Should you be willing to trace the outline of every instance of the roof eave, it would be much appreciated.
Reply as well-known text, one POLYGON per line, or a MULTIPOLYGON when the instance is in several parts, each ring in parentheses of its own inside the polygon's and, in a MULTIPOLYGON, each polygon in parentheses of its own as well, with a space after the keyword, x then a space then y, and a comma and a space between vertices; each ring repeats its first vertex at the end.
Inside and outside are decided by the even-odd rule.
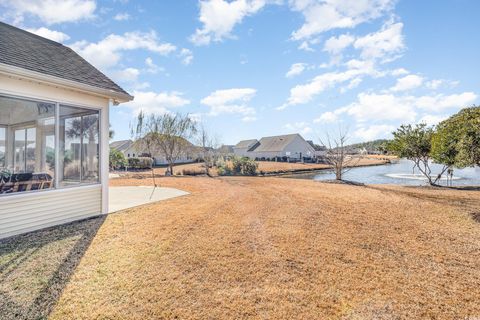
POLYGON ((18 67, 2 63, 0 63, 0 73, 9 76, 16 76, 20 78, 27 79, 55 86, 82 92, 106 98, 113 99, 115 105, 133 100, 135 98, 129 94, 85 84, 79 82, 66 79, 41 73, 18 67))

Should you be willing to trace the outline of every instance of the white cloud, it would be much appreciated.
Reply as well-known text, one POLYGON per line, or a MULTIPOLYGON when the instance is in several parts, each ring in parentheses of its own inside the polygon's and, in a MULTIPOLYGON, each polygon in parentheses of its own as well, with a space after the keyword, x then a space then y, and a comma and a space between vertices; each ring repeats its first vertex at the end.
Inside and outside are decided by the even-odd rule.
POLYGON ((290 0, 289 3, 292 10, 301 12, 305 19, 304 25, 292 34, 292 39, 297 40, 303 40, 326 31, 338 28, 353 28, 359 24, 379 17, 388 12, 392 9, 395 0, 290 0))
POLYGON ((291 77, 298 75, 299 75, 306 69, 308 65, 305 63, 296 63, 292 64, 289 70, 286 74, 285 76, 288 78, 291 77))
MULTIPOLYGON (((472 92, 465 92, 460 94, 428 96, 396 96, 392 94, 360 93, 357 97, 356 101, 345 107, 336 110, 332 113, 323 115, 317 120, 319 122, 330 119, 335 120, 342 114, 350 115, 355 118, 358 122, 363 123, 370 121, 393 121, 405 123, 414 123, 417 118, 418 110, 426 110, 432 112, 439 112, 449 108, 459 108, 464 107, 474 102, 478 96, 472 92)), ((439 116, 431 113, 428 118, 422 118, 429 122, 433 122, 434 118, 439 116)))
POLYGON ((27 15, 30 16, 36 16, 43 22, 49 25, 59 23, 80 21, 93 18, 96 7, 96 1, 92 0, 45 0, 41 1, 33 0, 2 0, 0 4, 7 8, 7 15, 13 17, 17 23, 25 20, 27 15))
POLYGON ((409 71, 403 68, 398 68, 391 71, 391 73, 392 76, 400 76, 404 75, 409 74, 409 71))
POLYGON ((126 21, 130 19, 132 17, 127 13, 118 13, 114 16, 114 20, 119 21, 126 21))
POLYGON ((421 123, 425 123, 430 126, 435 125, 436 125, 440 122, 447 119, 450 116, 446 115, 432 115, 426 114, 428 115, 425 115, 421 118, 420 118, 418 122, 421 123))
POLYGON ((328 52, 333 55, 336 55, 340 53, 346 48, 351 45, 355 41, 354 37, 348 34, 344 34, 337 37, 332 37, 328 39, 325 43, 323 50, 324 51, 328 52))
POLYGON ((145 63, 147 67, 146 72, 153 74, 157 74, 159 72, 163 72, 166 70, 162 67, 160 67, 154 63, 153 59, 151 57, 147 57, 145 60, 145 63))
POLYGON ((444 81, 440 79, 433 79, 435 80, 428 81, 426 84, 427 88, 434 90, 438 89, 440 86, 444 84, 444 81))
POLYGON ((70 39, 70 37, 66 34, 58 31, 47 29, 49 28, 42 27, 41 28, 35 29, 25 29, 28 31, 38 35, 45 38, 58 42, 62 43, 63 42, 70 39))
POLYGON ((211 108, 210 109, 209 115, 213 116, 217 116, 221 114, 239 114, 244 116, 244 121, 252 120, 255 116, 256 112, 254 108, 247 106, 247 103, 256 95, 256 90, 252 88, 231 88, 233 89, 218 90, 213 92, 208 96, 202 99, 201 103, 211 108))
POLYGON ((344 109, 348 115, 355 117, 358 121, 363 122, 371 120, 380 120, 384 121, 395 120, 407 122, 414 122, 416 117, 416 113, 409 97, 399 97, 389 94, 359 93, 357 101, 351 104, 344 109))
POLYGON ((349 61, 351 62, 347 65, 352 68, 342 72, 331 72, 322 74, 317 76, 309 82, 305 84, 295 86, 290 91, 290 95, 286 103, 277 109, 282 110, 289 106, 308 103, 317 95, 324 91, 333 87, 338 84, 356 79, 351 86, 358 85, 361 76, 368 75, 372 75, 374 76, 378 73, 373 69, 373 65, 371 62, 359 61, 349 61))
POLYGON ((132 110, 135 114, 142 110, 148 114, 156 113, 154 114, 161 114, 165 113, 169 111, 169 109, 181 107, 190 104, 190 100, 183 98, 183 93, 172 91, 174 92, 162 92, 158 93, 151 91, 134 91, 132 95, 136 98, 132 101, 121 105, 122 107, 126 107, 132 110))
POLYGON ((317 118, 312 122, 317 123, 333 123, 338 121, 339 119, 339 118, 336 112, 333 112, 329 111, 321 114, 320 117, 317 118))
POLYGON ((195 45, 207 45, 212 41, 220 41, 226 38, 232 37, 231 33, 236 25, 242 22, 245 17, 255 14, 267 4, 267 0, 236 0, 232 1, 220 0, 200 0, 200 11, 199 20, 203 25, 201 29, 197 29, 190 39, 195 45))
POLYGON ((294 123, 288 123, 284 125, 284 127, 288 132, 293 133, 299 133, 303 135, 306 135, 312 132, 313 132, 313 130, 309 125, 308 123, 304 122, 296 122, 294 123))
POLYGON ((424 80, 423 77, 416 75, 412 74, 406 76, 399 79, 398 78, 395 86, 390 89, 393 91, 405 91, 414 89, 420 87, 423 83, 424 80))
POLYGON ((156 33, 152 31, 148 33, 134 32, 128 32, 122 35, 111 34, 102 40, 96 43, 91 43, 84 41, 77 42, 71 45, 72 48, 90 62, 101 69, 106 69, 115 65, 121 60, 122 51, 142 49, 157 53, 161 55, 166 55, 176 50, 175 46, 169 43, 161 43, 157 38, 156 33))
POLYGON ((134 68, 128 68, 121 70, 112 72, 112 78, 116 81, 124 83, 135 83, 138 79, 140 72, 138 69, 134 68))
POLYGON ((179 56, 182 60, 182 63, 185 65, 190 65, 193 60, 193 54, 191 50, 184 48, 182 49, 181 50, 179 56))
POLYGON ((435 111, 439 111, 444 109, 453 108, 461 108, 466 107, 470 105, 476 101, 478 97, 475 93, 471 92, 463 92, 465 93, 448 95, 441 94, 433 96, 423 96, 416 99, 415 103, 419 108, 427 110, 435 111))
POLYGON ((356 39, 353 45, 357 49, 362 50, 360 55, 363 59, 372 60, 378 59, 384 62, 391 61, 398 57, 403 51, 405 47, 404 42, 404 38, 402 33, 403 27, 403 23, 400 22, 394 23, 389 22, 384 25, 381 30, 356 39))
POLYGON ((390 136, 392 132, 396 129, 396 127, 391 125, 373 125, 371 126, 358 128, 354 133, 354 136, 364 141, 370 141, 376 139, 382 138, 386 138, 390 136))

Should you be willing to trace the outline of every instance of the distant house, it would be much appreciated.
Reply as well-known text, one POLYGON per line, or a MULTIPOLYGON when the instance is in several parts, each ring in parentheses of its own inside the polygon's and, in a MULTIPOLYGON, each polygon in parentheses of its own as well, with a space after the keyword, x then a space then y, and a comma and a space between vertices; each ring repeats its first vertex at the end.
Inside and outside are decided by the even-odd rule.
POLYGON ((0 238, 6 237, 55 225, 108 213, 109 169, 109 111, 111 107, 134 99, 129 94, 72 50, 64 45, 0 22, 0 222, 0 238))
POLYGON ((322 155, 322 151, 314 146, 313 143, 308 142, 299 134, 290 134, 286 135, 264 137, 259 140, 245 140, 238 143, 234 148, 235 155, 245 157, 256 160, 277 160, 281 161, 294 160, 313 159, 322 155))
POLYGON ((236 156, 243 157, 250 157, 250 153, 253 148, 258 144, 258 140, 254 139, 250 139, 252 140, 243 140, 236 144, 233 148, 234 153, 236 156))
MULTIPOLYGON (((132 158, 145 157, 151 157, 153 160, 155 165, 159 166, 168 164, 166 157, 157 147, 154 154, 150 154, 148 150, 143 147, 141 141, 122 140, 124 141, 116 141, 111 143, 110 147, 115 149, 123 153, 126 159, 132 158)), ((196 161, 200 156, 200 148, 185 140, 184 142, 187 147, 185 149, 174 163, 178 164, 183 163, 191 163, 196 161)))
POLYGON ((114 149, 122 153, 124 153, 124 155, 127 159, 127 155, 123 152, 126 151, 133 143, 133 141, 131 140, 120 140, 122 141, 117 141, 110 143, 110 149, 114 149))
POLYGON ((217 149, 217 151, 219 154, 226 155, 233 155, 234 153, 234 145, 223 145, 217 149))

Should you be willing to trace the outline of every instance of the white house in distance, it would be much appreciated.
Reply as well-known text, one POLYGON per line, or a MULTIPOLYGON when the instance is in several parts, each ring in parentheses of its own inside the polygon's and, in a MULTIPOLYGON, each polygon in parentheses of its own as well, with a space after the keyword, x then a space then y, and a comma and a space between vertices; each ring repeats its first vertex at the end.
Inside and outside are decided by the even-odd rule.
POLYGON ((68 47, 0 22, 0 238, 6 237, 46 227, 107 213, 108 203, 109 107, 132 100, 130 95, 68 47))
POLYGON ((287 135, 282 135, 278 136, 264 137, 259 140, 254 139, 241 141, 234 147, 234 155, 242 157, 247 157, 254 160, 284 160, 282 161, 293 160, 297 161, 307 158, 312 159, 324 155, 324 151, 320 150, 311 141, 307 141, 299 134, 291 134, 287 135))
MULTIPOLYGON (((131 140, 124 140, 120 141, 111 142, 110 147, 119 151, 123 154, 126 159, 142 157, 143 156, 148 155, 148 151, 143 148, 137 143, 131 140)), ((187 150, 181 154, 175 162, 176 164, 191 163, 195 162, 200 156, 200 152, 198 151, 198 147, 194 146, 191 142, 186 141, 186 145, 188 146, 187 150)), ((167 160, 165 155, 160 152, 156 154, 151 155, 155 165, 159 166, 168 164, 167 160)))

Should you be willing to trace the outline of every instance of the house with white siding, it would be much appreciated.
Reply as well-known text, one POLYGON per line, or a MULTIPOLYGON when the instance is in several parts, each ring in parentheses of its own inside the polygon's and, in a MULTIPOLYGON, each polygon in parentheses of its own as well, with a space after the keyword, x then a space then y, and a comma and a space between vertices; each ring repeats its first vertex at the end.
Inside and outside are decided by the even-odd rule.
POLYGON ((17 28, 0 22, 0 238, 102 214, 108 213, 109 108, 134 98, 68 47, 17 28))
POLYGON ((261 161, 267 160, 286 161, 294 160, 295 161, 300 161, 306 159, 311 159, 322 156, 322 154, 313 144, 307 141, 299 134, 291 134, 287 135, 264 137, 259 140, 254 139, 241 141, 234 147, 234 151, 235 155, 261 161))
MULTIPOLYGON (((154 154, 150 154, 150 152, 142 145, 141 141, 124 140, 122 141, 115 141, 110 144, 110 148, 114 148, 122 153, 126 159, 142 157, 152 157, 154 165, 158 166, 167 165, 168 163, 165 155, 159 148, 155 148, 154 154)), ((174 163, 179 164, 192 163, 198 160, 201 156, 200 148, 194 145, 190 142, 185 140, 184 143, 185 146, 179 156, 174 163)))

